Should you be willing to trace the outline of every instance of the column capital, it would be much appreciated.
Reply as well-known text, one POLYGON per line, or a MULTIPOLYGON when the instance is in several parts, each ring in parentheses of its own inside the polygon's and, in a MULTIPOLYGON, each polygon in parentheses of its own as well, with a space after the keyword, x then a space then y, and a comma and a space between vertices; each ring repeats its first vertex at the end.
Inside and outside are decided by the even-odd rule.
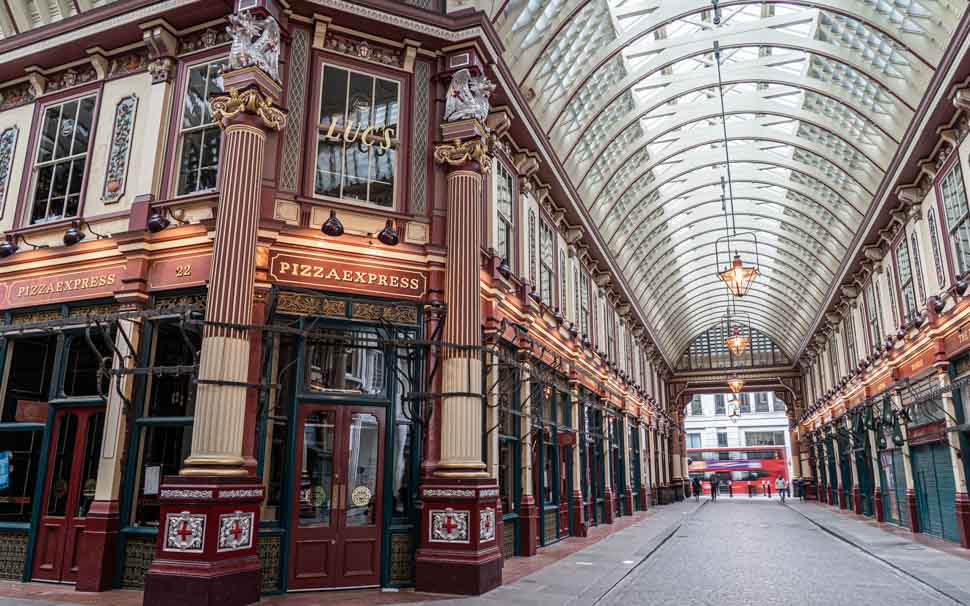
POLYGON ((491 165, 491 156, 492 138, 489 130, 477 119, 468 119, 442 124, 441 131, 443 141, 435 146, 434 157, 436 162, 448 166, 450 170, 470 170, 485 175, 489 172, 491 165))
POLYGON ((241 91, 236 88, 230 88, 228 94, 213 98, 210 102, 214 120, 224 129, 234 123, 240 122, 247 118, 256 118, 258 125, 268 130, 281 130, 285 127, 287 115, 285 111, 275 106, 272 97, 266 95, 256 87, 251 87, 241 91))

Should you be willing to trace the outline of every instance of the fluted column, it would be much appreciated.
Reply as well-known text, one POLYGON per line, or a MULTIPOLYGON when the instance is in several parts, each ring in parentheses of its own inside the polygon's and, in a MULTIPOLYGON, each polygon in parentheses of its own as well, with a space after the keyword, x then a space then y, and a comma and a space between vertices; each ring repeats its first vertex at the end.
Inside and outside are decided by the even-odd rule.
POLYGON ((436 160, 448 164, 447 187, 446 243, 448 250, 445 277, 445 300, 447 307, 443 337, 445 342, 463 347, 446 349, 442 353, 441 457, 435 475, 439 477, 487 477, 481 455, 482 420, 480 407, 481 381, 481 359, 480 354, 482 317, 480 303, 479 278, 483 212, 483 181, 490 164, 484 132, 476 120, 467 125, 467 139, 439 146, 435 152, 436 160))
POLYGON ((243 442, 250 350, 249 331, 240 326, 251 324, 254 292, 257 228, 267 131, 281 129, 285 123, 285 117, 259 89, 251 88, 240 93, 233 88, 229 95, 212 100, 213 116, 223 129, 218 206, 215 237, 202 343, 191 452, 180 475, 247 475, 243 465, 243 442))
POLYGON ((869 442, 873 473, 873 482, 874 490, 872 495, 873 505, 872 509, 875 513, 878 522, 884 522, 884 512, 882 500, 882 475, 880 472, 880 464, 877 446, 877 436, 875 430, 871 428, 867 430, 869 442))
MULTIPOLYGON (((907 424, 900 419, 900 430, 903 442, 901 446, 905 479, 906 483, 906 495, 908 519, 907 525, 912 532, 920 532, 915 489, 915 481, 912 469, 911 454, 909 445, 907 424)), ((897 410, 902 408, 901 396, 901 392, 898 391, 893 394, 894 406, 897 410)))

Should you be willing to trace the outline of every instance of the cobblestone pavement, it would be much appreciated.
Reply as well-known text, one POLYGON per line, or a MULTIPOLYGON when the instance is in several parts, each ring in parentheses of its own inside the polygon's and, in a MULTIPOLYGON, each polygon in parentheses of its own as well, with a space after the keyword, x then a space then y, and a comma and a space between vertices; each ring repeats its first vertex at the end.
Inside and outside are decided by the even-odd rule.
MULTIPOLYGON (((704 507, 689 519, 662 548, 597 603, 602 606, 623 605, 733 606, 818 605, 851 604, 855 606, 933 606, 958 603, 853 546, 832 536, 795 511, 774 501, 723 499, 704 507)), ((964 574, 970 573, 968 561, 964 574)))

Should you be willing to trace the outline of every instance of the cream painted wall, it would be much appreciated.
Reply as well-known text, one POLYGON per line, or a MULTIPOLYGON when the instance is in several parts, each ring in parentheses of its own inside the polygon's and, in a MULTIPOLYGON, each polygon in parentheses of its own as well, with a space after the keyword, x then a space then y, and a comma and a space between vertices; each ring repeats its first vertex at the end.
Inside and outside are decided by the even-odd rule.
POLYGON ((25 168, 34 106, 30 104, 5 111, 0 114, 0 132, 11 127, 18 127, 19 131, 15 151, 12 158, 10 179, 3 202, 3 206, 0 212, 0 231, 6 231, 12 227, 15 215, 25 168))
POLYGON ((128 209, 135 196, 151 189, 151 171, 154 161, 152 154, 157 142, 157 130, 143 127, 147 124, 147 102, 151 87, 151 76, 145 72, 136 75, 107 82, 104 86, 101 98, 95 140, 88 168, 86 195, 83 215, 87 217, 128 209), (135 94, 138 99, 132 143, 124 194, 118 200, 108 203, 102 198, 107 160, 113 133, 115 111, 119 101, 130 94, 135 94))

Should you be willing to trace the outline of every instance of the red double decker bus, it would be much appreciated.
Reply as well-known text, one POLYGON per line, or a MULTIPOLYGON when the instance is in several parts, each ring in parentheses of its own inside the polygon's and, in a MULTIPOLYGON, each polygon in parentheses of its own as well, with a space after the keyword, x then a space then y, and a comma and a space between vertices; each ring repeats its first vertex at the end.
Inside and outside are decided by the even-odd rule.
POLYGON ((769 482, 773 492, 776 478, 780 476, 788 480, 787 466, 784 446, 751 446, 747 447, 687 449, 689 465, 688 469, 691 480, 697 477, 701 479, 705 495, 711 491, 709 481, 716 476, 720 492, 727 492, 729 484, 733 493, 739 495, 748 495, 748 487, 752 486, 756 494, 762 494, 763 482, 769 482))

